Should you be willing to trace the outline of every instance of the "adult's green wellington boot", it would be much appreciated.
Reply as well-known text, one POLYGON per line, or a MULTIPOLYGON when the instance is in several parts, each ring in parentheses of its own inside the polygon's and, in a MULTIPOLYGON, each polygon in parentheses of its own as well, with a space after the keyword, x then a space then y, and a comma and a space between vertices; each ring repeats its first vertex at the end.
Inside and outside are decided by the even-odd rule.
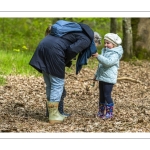
POLYGON ((59 111, 58 112, 58 108, 59 102, 53 102, 47 101, 47 103, 49 114, 49 120, 50 124, 62 123, 64 119, 65 118, 67 118, 65 116, 61 115, 59 111))

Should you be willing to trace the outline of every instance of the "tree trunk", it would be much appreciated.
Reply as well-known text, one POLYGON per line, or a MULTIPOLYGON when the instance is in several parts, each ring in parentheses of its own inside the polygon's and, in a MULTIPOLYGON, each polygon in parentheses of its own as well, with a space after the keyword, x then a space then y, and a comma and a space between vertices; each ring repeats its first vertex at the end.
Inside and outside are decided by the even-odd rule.
POLYGON ((133 52, 135 56, 136 57, 141 60, 144 59, 150 59, 150 41, 149 43, 150 39, 150 18, 131 18, 132 33, 133 39, 133 52))
POLYGON ((117 22, 116 18, 110 18, 110 33, 116 33, 117 31, 117 22))
POLYGON ((124 52, 123 59, 127 59, 126 60, 131 58, 133 55, 133 45, 132 34, 131 19, 132 18, 123 18, 123 46, 124 52))

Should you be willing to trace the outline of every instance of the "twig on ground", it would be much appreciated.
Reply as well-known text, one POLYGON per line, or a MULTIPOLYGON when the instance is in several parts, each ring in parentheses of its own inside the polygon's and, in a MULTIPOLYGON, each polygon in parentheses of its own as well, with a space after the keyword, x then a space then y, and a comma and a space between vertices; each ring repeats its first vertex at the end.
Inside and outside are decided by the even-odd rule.
POLYGON ((127 80, 138 83, 143 83, 140 81, 132 78, 126 77, 121 77, 116 79, 118 80, 117 81, 123 80, 127 80))

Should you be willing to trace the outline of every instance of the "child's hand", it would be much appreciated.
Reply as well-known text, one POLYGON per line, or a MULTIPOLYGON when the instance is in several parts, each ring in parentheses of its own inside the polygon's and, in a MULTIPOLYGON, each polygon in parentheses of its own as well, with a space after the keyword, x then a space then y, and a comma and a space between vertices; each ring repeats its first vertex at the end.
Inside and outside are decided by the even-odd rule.
POLYGON ((98 57, 99 54, 97 53, 93 54, 92 53, 92 57, 98 57))

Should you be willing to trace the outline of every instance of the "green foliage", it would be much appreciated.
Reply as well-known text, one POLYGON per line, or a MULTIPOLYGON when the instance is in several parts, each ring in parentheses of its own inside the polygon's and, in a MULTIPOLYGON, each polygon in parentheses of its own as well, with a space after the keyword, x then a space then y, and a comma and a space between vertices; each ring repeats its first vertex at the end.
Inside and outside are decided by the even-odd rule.
POLYGON ((147 50, 140 47, 136 50, 136 52, 137 58, 141 60, 145 59, 150 60, 150 55, 148 51, 147 50))
POLYGON ((29 50, 35 50, 36 46, 40 40, 44 37, 44 33, 46 28, 51 22, 52 21, 48 18, 0 18, 0 39, 1 43, 0 45, 0 49, 6 50, 21 49, 21 47, 25 45, 29 50))
POLYGON ((135 56, 133 56, 131 60, 132 61, 137 61, 139 59, 135 56))

